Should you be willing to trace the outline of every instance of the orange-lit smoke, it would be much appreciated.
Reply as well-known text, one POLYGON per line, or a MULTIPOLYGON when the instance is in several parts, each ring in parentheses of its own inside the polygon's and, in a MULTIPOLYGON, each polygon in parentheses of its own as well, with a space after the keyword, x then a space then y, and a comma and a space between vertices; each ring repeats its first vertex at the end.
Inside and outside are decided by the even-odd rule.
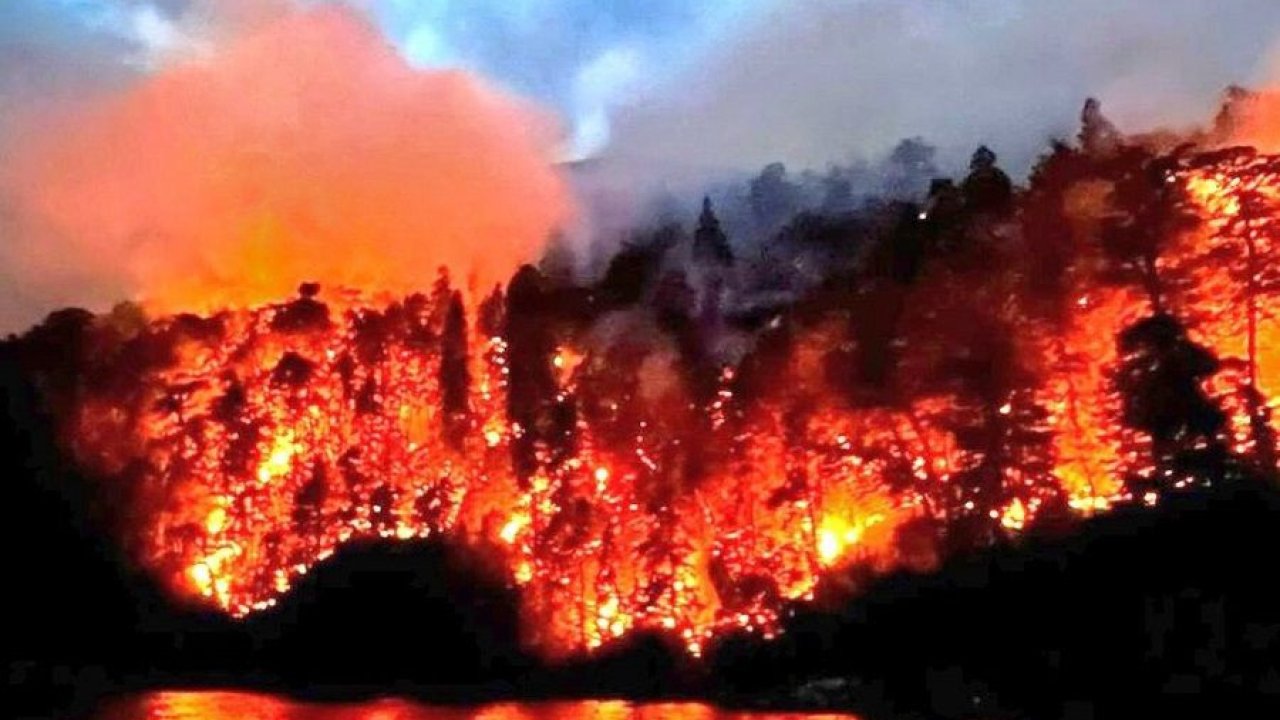
MULTIPOLYGON (((899 320, 901 396, 867 403, 841 384, 840 361, 858 336, 846 317, 788 326, 785 346, 767 336, 740 363, 718 366, 704 391, 668 352, 664 338, 605 341, 558 319, 550 308, 582 296, 541 294, 532 270, 480 304, 467 304, 442 281, 432 292, 393 299, 304 294, 275 304, 225 310, 204 318, 170 315, 139 324, 98 320, 83 327, 75 382, 63 402, 62 428, 77 459, 123 509, 122 538, 144 568, 174 592, 241 616, 270 607, 304 575, 352 539, 441 537, 482 551, 519 591, 527 642, 550 658, 595 650, 637 631, 661 633, 699 655, 728 632, 778 633, 792 604, 848 592, 873 573, 933 567, 950 551, 987 545, 996 538, 1137 502, 1151 505, 1199 480, 1176 470, 1161 440, 1132 417, 1137 393, 1123 379, 1154 364, 1119 341, 1164 303, 1224 365, 1203 388, 1231 419, 1229 429, 1194 441, 1228 445, 1238 466, 1272 470, 1276 459, 1277 308, 1280 301, 1280 157, 1240 150, 1196 155, 1157 182, 1174 185, 1196 221, 1167 239, 1158 266, 1168 292, 1154 298, 1124 278, 1097 239, 1109 207, 1120 207, 1114 184, 1080 172, 1056 201, 1079 235, 1047 314, 1037 255, 1061 239, 1039 231, 968 240, 981 272, 967 272, 957 249, 940 249, 911 288, 910 314, 899 320), (1018 363, 1002 366, 981 356, 992 343, 1018 363), (1000 321, 1000 334, 971 331, 1000 321)), ((1225 463, 1203 483, 1230 476, 1225 463)), ((1057 164, 1080 157, 1060 148, 1057 164)))
POLYGON ((1234 105, 1234 116, 1225 143, 1232 145, 1249 145, 1263 152, 1280 152, 1280 89, 1273 88, 1258 92, 1234 105))
POLYGON ((1261 84, 1246 94, 1235 98, 1229 97, 1222 117, 1228 120, 1226 127, 1218 128, 1225 131, 1225 137, 1215 138, 1224 145, 1247 145, 1265 153, 1280 153, 1280 40, 1273 47, 1269 59, 1261 70, 1261 84))
POLYGON ((486 288, 505 279, 518 264, 535 258, 547 237, 569 218, 571 202, 552 165, 553 124, 538 112, 459 72, 420 72, 409 67, 375 32, 349 11, 330 9, 285 16, 223 44, 213 56, 161 71, 121 95, 64 117, 29 122, 15 142, 0 179, 25 229, 3 249, 11 273, 34 284, 81 285, 82 296, 59 300, 91 304, 122 292, 159 312, 251 303, 290 294, 301 281, 398 292, 426 287, 441 264, 451 268, 455 278, 486 288))

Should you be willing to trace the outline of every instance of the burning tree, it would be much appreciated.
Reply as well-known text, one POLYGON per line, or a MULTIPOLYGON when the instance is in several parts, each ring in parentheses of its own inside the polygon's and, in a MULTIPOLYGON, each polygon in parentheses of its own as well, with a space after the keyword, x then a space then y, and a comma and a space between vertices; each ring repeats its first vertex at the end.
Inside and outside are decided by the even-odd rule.
POLYGON ((1210 352, 1190 340, 1180 323, 1168 315, 1160 314, 1145 319, 1124 330, 1119 337, 1122 360, 1117 380, 1124 404, 1124 420, 1126 424, 1145 433, 1152 440, 1152 464, 1158 485, 1181 488, 1202 478, 1223 478, 1226 474, 1227 451, 1220 436, 1225 424, 1225 415, 1201 388, 1202 382, 1218 370, 1218 362, 1210 352))
POLYGON ((1233 433, 1238 453, 1253 455, 1261 466, 1272 469, 1277 461, 1274 431, 1268 397, 1280 383, 1280 366, 1268 350, 1278 326, 1275 310, 1280 292, 1277 213, 1280 209, 1280 162, 1245 148, 1195 158, 1182 173, 1186 188, 1198 204, 1203 225, 1187 237, 1171 261, 1181 276, 1183 312, 1194 321, 1196 329, 1231 362, 1233 379, 1219 384, 1225 401, 1239 408, 1233 415, 1233 433))
MULTIPOLYGON (((1014 188, 988 149, 980 147, 962 184, 937 179, 923 199, 906 191, 932 169, 932 149, 909 141, 895 152, 901 198, 860 215, 847 214, 846 190, 833 187, 838 222, 810 214, 787 223, 778 238, 812 234, 858 259, 787 302, 736 316, 722 285, 733 277, 735 255, 708 202, 692 236, 694 263, 681 267, 669 252, 689 239, 682 228, 665 227, 620 252, 598 284, 576 285, 526 266, 482 299, 455 290, 446 271, 425 295, 303 286, 294 299, 194 315, 57 313, 20 343, 80 462, 101 478, 104 498, 124 486, 121 530, 140 563, 181 594, 241 615, 269 606, 301 576, 353 538, 445 536, 495 557, 521 592, 530 641, 552 656, 590 650, 637 631, 668 633, 696 655, 728 631, 776 632, 783 609, 896 567, 929 568, 944 554, 1020 534, 1042 521, 1243 475, 1245 460, 1269 470, 1277 462, 1271 409, 1280 366, 1268 352, 1277 326, 1276 218, 1280 216, 1280 160, 1251 151, 1173 152, 1120 135, 1090 103, 1078 147, 1058 143, 1022 188, 1014 188)), ((773 222, 789 182, 779 165, 756 179, 753 199, 773 222)))

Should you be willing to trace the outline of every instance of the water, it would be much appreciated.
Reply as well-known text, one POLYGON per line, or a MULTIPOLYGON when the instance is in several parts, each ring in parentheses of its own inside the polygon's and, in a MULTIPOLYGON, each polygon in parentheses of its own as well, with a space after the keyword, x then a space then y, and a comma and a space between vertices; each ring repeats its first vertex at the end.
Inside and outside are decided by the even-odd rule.
POLYGON ((799 720, 856 720, 850 716, 833 714, 823 715, 788 713, 730 711, 695 702, 637 704, 612 700, 523 703, 501 703, 478 706, 436 706, 396 699, 387 699, 343 704, 302 702, 265 694, 238 692, 153 692, 115 701, 98 714, 96 720, 799 720))

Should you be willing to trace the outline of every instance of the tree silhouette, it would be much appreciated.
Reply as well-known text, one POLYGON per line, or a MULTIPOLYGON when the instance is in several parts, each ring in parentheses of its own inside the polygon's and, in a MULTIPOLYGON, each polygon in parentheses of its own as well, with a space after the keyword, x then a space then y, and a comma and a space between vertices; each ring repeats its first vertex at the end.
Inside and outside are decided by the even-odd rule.
POLYGON ((656 282, 668 252, 679 243, 682 233, 678 225, 666 225, 647 235, 642 235, 627 243, 610 261, 603 277, 596 287, 605 306, 626 306, 639 302, 656 282))
POLYGON ((1247 111, 1250 103, 1257 99, 1257 95, 1245 88, 1233 84, 1224 92, 1221 106, 1215 118, 1210 138, 1211 142, 1216 144, 1229 142, 1235 137, 1247 111))
POLYGON ((885 173, 887 178, 885 190, 889 198, 898 200, 915 199, 927 188, 930 181, 939 175, 939 171, 935 163, 936 149, 921 138, 917 137, 901 140, 891 152, 886 164, 885 173))
POLYGON ((468 429, 468 400, 470 385, 470 377, 467 364, 468 358, 466 317, 461 293, 455 291, 451 297, 445 319, 441 343, 440 381, 442 398, 442 409, 445 415, 445 439, 453 448, 460 449, 468 429))
POLYGON ((1179 234, 1196 226, 1199 221, 1181 184, 1170 181, 1173 171, 1169 163, 1138 147, 1126 146, 1115 151, 1109 175, 1114 178, 1110 200, 1111 208, 1100 227, 1101 245, 1108 260, 1111 281, 1134 285, 1142 287, 1155 313, 1163 312, 1165 305, 1165 288, 1160 272, 1160 260, 1179 234))
POLYGON ((556 233, 552 237, 538 264, 539 271, 554 283, 564 285, 571 283, 574 279, 577 262, 574 252, 569 242, 562 233, 556 233))
POLYGON ((709 197, 704 197, 696 231, 694 236, 693 253, 694 260, 699 263, 710 264, 731 265, 734 260, 734 255, 713 208, 709 197))
POLYGON ((1218 370, 1220 364, 1211 352, 1189 339, 1182 324, 1170 315, 1158 314, 1139 321, 1122 332, 1118 340, 1121 360, 1117 375, 1117 386, 1123 400, 1123 420, 1126 425, 1151 436, 1157 482, 1174 485, 1190 476, 1220 477, 1225 474, 1227 455, 1221 436, 1226 420, 1225 414, 1202 388, 1202 382, 1218 370))
POLYGON ((1276 307, 1280 306, 1280 246, 1276 239, 1280 226, 1280 161, 1256 154, 1250 149, 1235 149, 1209 155, 1192 163, 1188 183, 1177 183, 1177 188, 1190 187, 1198 196, 1204 221, 1190 243, 1183 243, 1169 259, 1173 283, 1178 286, 1181 309, 1194 323, 1221 343, 1242 345, 1229 354, 1243 362, 1240 395, 1251 431, 1253 450, 1261 465, 1271 468, 1276 464, 1276 446, 1265 391, 1275 392, 1277 388, 1264 388, 1264 383, 1276 381, 1263 372, 1274 366, 1274 356, 1264 337, 1277 320, 1276 307))
POLYGON ((968 244, 970 228, 965 223, 965 207, 963 194, 950 178, 936 178, 931 181, 928 195, 920 217, 927 251, 935 253, 950 253, 962 249, 968 244))
POLYGON ((522 484, 526 483, 539 467, 538 450, 561 439, 557 437, 555 411, 557 388, 552 363, 555 347, 555 341, 545 315, 547 298, 544 278, 533 266, 525 265, 519 269, 508 286, 503 334, 508 344, 508 417, 519 429, 511 445, 514 469, 522 484))
POLYGON ((1084 247, 1068 209, 1068 200, 1082 185, 1094 177, 1095 165, 1085 154, 1065 142, 1053 142, 1051 151, 1040 159, 1030 174, 1027 191, 1019 198, 1019 214, 1021 235, 1027 250, 1027 292, 1029 299, 1049 313, 1063 317, 1071 311, 1071 302, 1075 296, 1072 286, 1076 280, 1071 272, 1072 268, 1088 256, 1088 248, 1084 247))
POLYGON ((972 211, 982 213, 1005 214, 1013 207, 1013 185, 1008 175, 997 166, 997 155, 984 145, 979 147, 972 156, 970 164, 970 171, 961 185, 966 207, 972 211))
POLYGON ((1105 156, 1117 149, 1122 142, 1122 135, 1111 121, 1103 114, 1100 101, 1094 98, 1088 98, 1085 103, 1081 112, 1081 126, 1078 137, 1081 149, 1089 156, 1105 156))
MULTIPOLYGON (((798 198, 798 189, 787 177, 786 167, 781 163, 773 163, 766 166, 759 175, 749 183, 748 199, 754 218, 761 227, 771 228, 781 223, 795 211, 798 198)), ((704 200, 704 214, 708 205, 704 200)))
POLYGON ((821 205, 822 211, 826 213, 841 213, 848 212, 853 209, 854 202, 853 193, 853 184, 846 169, 833 166, 822 179, 823 199, 821 205))

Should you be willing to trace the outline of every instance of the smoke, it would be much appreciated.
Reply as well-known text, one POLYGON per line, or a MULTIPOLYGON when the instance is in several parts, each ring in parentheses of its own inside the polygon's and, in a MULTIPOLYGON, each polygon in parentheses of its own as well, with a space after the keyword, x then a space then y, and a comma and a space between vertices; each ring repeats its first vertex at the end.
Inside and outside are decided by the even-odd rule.
POLYGON ((0 179, 5 240, 0 250, 12 299, 0 307, 0 321, 13 329, 64 302, 98 306, 133 297, 158 310, 194 310, 287 297, 301 281, 394 291, 425 288, 440 264, 449 266, 458 280, 483 288, 505 279, 519 263, 536 259, 548 237, 571 217, 571 201, 550 160, 557 130, 546 116, 462 73, 416 71, 351 11, 327 8, 276 16, 212 47, 190 26, 148 27, 167 53, 184 47, 180 62, 172 62, 135 85, 71 112, 43 113, 12 124, 0 179))
POLYGON ((575 129, 568 152, 577 157, 593 154, 608 142, 612 112, 620 104, 645 95, 649 86, 677 76, 723 38, 728 37, 770 0, 718 0, 714 2, 690 2, 686 0, 647 0, 643 2, 601 2, 597 0, 364 0, 360 3, 413 64, 426 67, 457 66, 479 71, 527 95, 558 108, 575 129))
POLYGON ((1127 130, 1186 125, 1210 117, 1226 85, 1258 83, 1265 50, 1280 36, 1280 4, 1272 0, 1142 0, 1122 3, 1111 0, 873 0, 798 0, 775 5, 772 13, 662 93, 617 114, 610 153, 618 164, 706 174, 730 169, 755 170, 772 161, 819 169, 835 160, 882 157, 898 139, 919 135, 939 146, 943 169, 959 170, 977 144, 986 143, 1001 154, 1002 164, 1016 174, 1024 173, 1051 137, 1074 134, 1080 106, 1087 96, 1100 97, 1109 116, 1127 130))
MULTIPOLYGON (((583 0, 562 3, 351 0, 13 0, 0 4, 0 180, 9 190, 0 200, 0 278, 8 298, 0 304, 0 328, 16 328, 61 303, 97 304, 144 295, 162 307, 209 301, 215 285, 251 298, 283 288, 304 272, 347 283, 382 274, 380 284, 397 288, 432 272, 423 262, 478 262, 535 256, 543 235, 566 221, 566 193, 545 167, 552 140, 544 118, 462 77, 410 71, 410 67, 466 67, 557 108, 572 121, 572 150, 602 156, 575 167, 574 178, 590 221, 578 235, 612 238, 652 214, 648 189, 695 203, 710 182, 736 180, 776 160, 795 170, 885 157, 900 138, 919 136, 939 147, 939 169, 957 174, 980 142, 996 149, 1003 167, 1020 177, 1053 138, 1073 135, 1083 98, 1096 95, 1122 130, 1186 126, 1210 118, 1225 86, 1276 79, 1264 58, 1280 36, 1280 4, 1270 0, 948 0, 735 0, 703 6, 670 0, 625 7, 583 0), (334 42, 359 48, 339 53, 304 27, 347 26, 334 42), (69 99, 106 93, 111 98, 77 114, 64 110, 69 99), (399 50, 396 54, 350 14, 367 18, 399 50), (493 153, 456 150, 488 141, 493 153), (271 266, 270 283, 247 271, 271 266), (435 96, 459 97, 446 113, 435 96)), ((1266 141, 1265 127, 1247 133, 1266 141)))
POLYGON ((1234 98, 1227 110, 1230 116, 1229 143, 1251 145, 1265 152, 1280 153, 1280 42, 1276 43, 1269 56, 1264 87, 1261 91, 1234 98))

